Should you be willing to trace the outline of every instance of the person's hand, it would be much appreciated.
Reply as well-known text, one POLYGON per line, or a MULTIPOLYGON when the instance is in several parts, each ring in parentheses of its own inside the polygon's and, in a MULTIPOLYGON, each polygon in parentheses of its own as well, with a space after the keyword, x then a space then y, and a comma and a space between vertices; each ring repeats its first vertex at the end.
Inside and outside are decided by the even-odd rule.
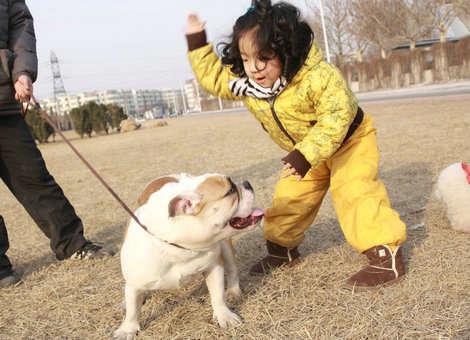
POLYGON ((283 167, 281 174, 281 178, 285 178, 291 176, 295 176, 295 177, 299 182, 302 178, 301 176, 293 166, 289 163, 283 161, 284 166, 283 167))
POLYGON ((28 75, 22 74, 15 83, 14 86, 16 92, 15 95, 15 99, 21 102, 29 102, 31 97, 33 93, 33 86, 31 78, 28 75))
POLYGON ((201 32, 204 31, 205 27, 205 22, 200 21, 197 15, 193 13, 192 13, 188 15, 187 21, 186 34, 188 35, 201 32))

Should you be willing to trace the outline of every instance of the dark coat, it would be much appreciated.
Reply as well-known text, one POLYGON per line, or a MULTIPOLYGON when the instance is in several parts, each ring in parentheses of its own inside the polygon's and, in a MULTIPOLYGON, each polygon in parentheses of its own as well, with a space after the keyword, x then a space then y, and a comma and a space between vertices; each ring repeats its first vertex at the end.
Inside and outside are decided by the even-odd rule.
POLYGON ((36 42, 33 24, 33 19, 26 5, 24 0, 0 0, 0 115, 19 113, 19 103, 14 99, 15 91, 13 85, 20 75, 25 74, 29 75, 34 82, 37 76, 37 67, 36 42))

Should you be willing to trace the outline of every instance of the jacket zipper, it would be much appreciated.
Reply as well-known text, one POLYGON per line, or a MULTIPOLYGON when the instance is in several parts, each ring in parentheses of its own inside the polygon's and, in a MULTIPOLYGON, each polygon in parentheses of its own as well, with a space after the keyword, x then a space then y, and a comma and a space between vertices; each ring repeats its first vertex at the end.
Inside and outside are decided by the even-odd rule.
POLYGON ((296 142, 295 141, 289 134, 285 128, 282 124, 277 115, 274 108, 274 104, 276 99, 276 97, 273 97, 269 99, 268 100, 273 118, 277 124, 279 128, 284 134, 292 143, 295 147, 296 142))

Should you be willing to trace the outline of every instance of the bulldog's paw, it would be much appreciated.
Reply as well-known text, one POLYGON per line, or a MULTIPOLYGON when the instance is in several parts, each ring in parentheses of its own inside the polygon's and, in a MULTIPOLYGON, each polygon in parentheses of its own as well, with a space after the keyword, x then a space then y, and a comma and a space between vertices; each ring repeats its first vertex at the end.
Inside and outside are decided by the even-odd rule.
POLYGON ((137 325, 122 325, 114 332, 113 336, 113 340, 133 340, 137 334, 140 330, 140 327, 137 325))
POLYGON ((218 321, 217 322, 221 328, 235 327, 241 325, 242 321, 240 317, 236 314, 232 312, 226 307, 225 308, 218 309, 220 310, 214 312, 214 319, 218 321))
POLYGON ((238 301, 241 299, 242 295, 241 289, 240 289, 239 285, 234 285, 234 286, 227 288, 225 293, 228 301, 238 301))

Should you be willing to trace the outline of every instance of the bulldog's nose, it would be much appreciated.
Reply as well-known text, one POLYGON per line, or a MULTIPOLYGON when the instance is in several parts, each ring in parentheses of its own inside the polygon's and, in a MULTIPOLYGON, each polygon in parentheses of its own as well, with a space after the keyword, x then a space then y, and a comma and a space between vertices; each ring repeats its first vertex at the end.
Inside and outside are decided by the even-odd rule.
POLYGON ((242 186, 246 189, 253 192, 254 190, 250 183, 247 181, 243 181, 242 186))

